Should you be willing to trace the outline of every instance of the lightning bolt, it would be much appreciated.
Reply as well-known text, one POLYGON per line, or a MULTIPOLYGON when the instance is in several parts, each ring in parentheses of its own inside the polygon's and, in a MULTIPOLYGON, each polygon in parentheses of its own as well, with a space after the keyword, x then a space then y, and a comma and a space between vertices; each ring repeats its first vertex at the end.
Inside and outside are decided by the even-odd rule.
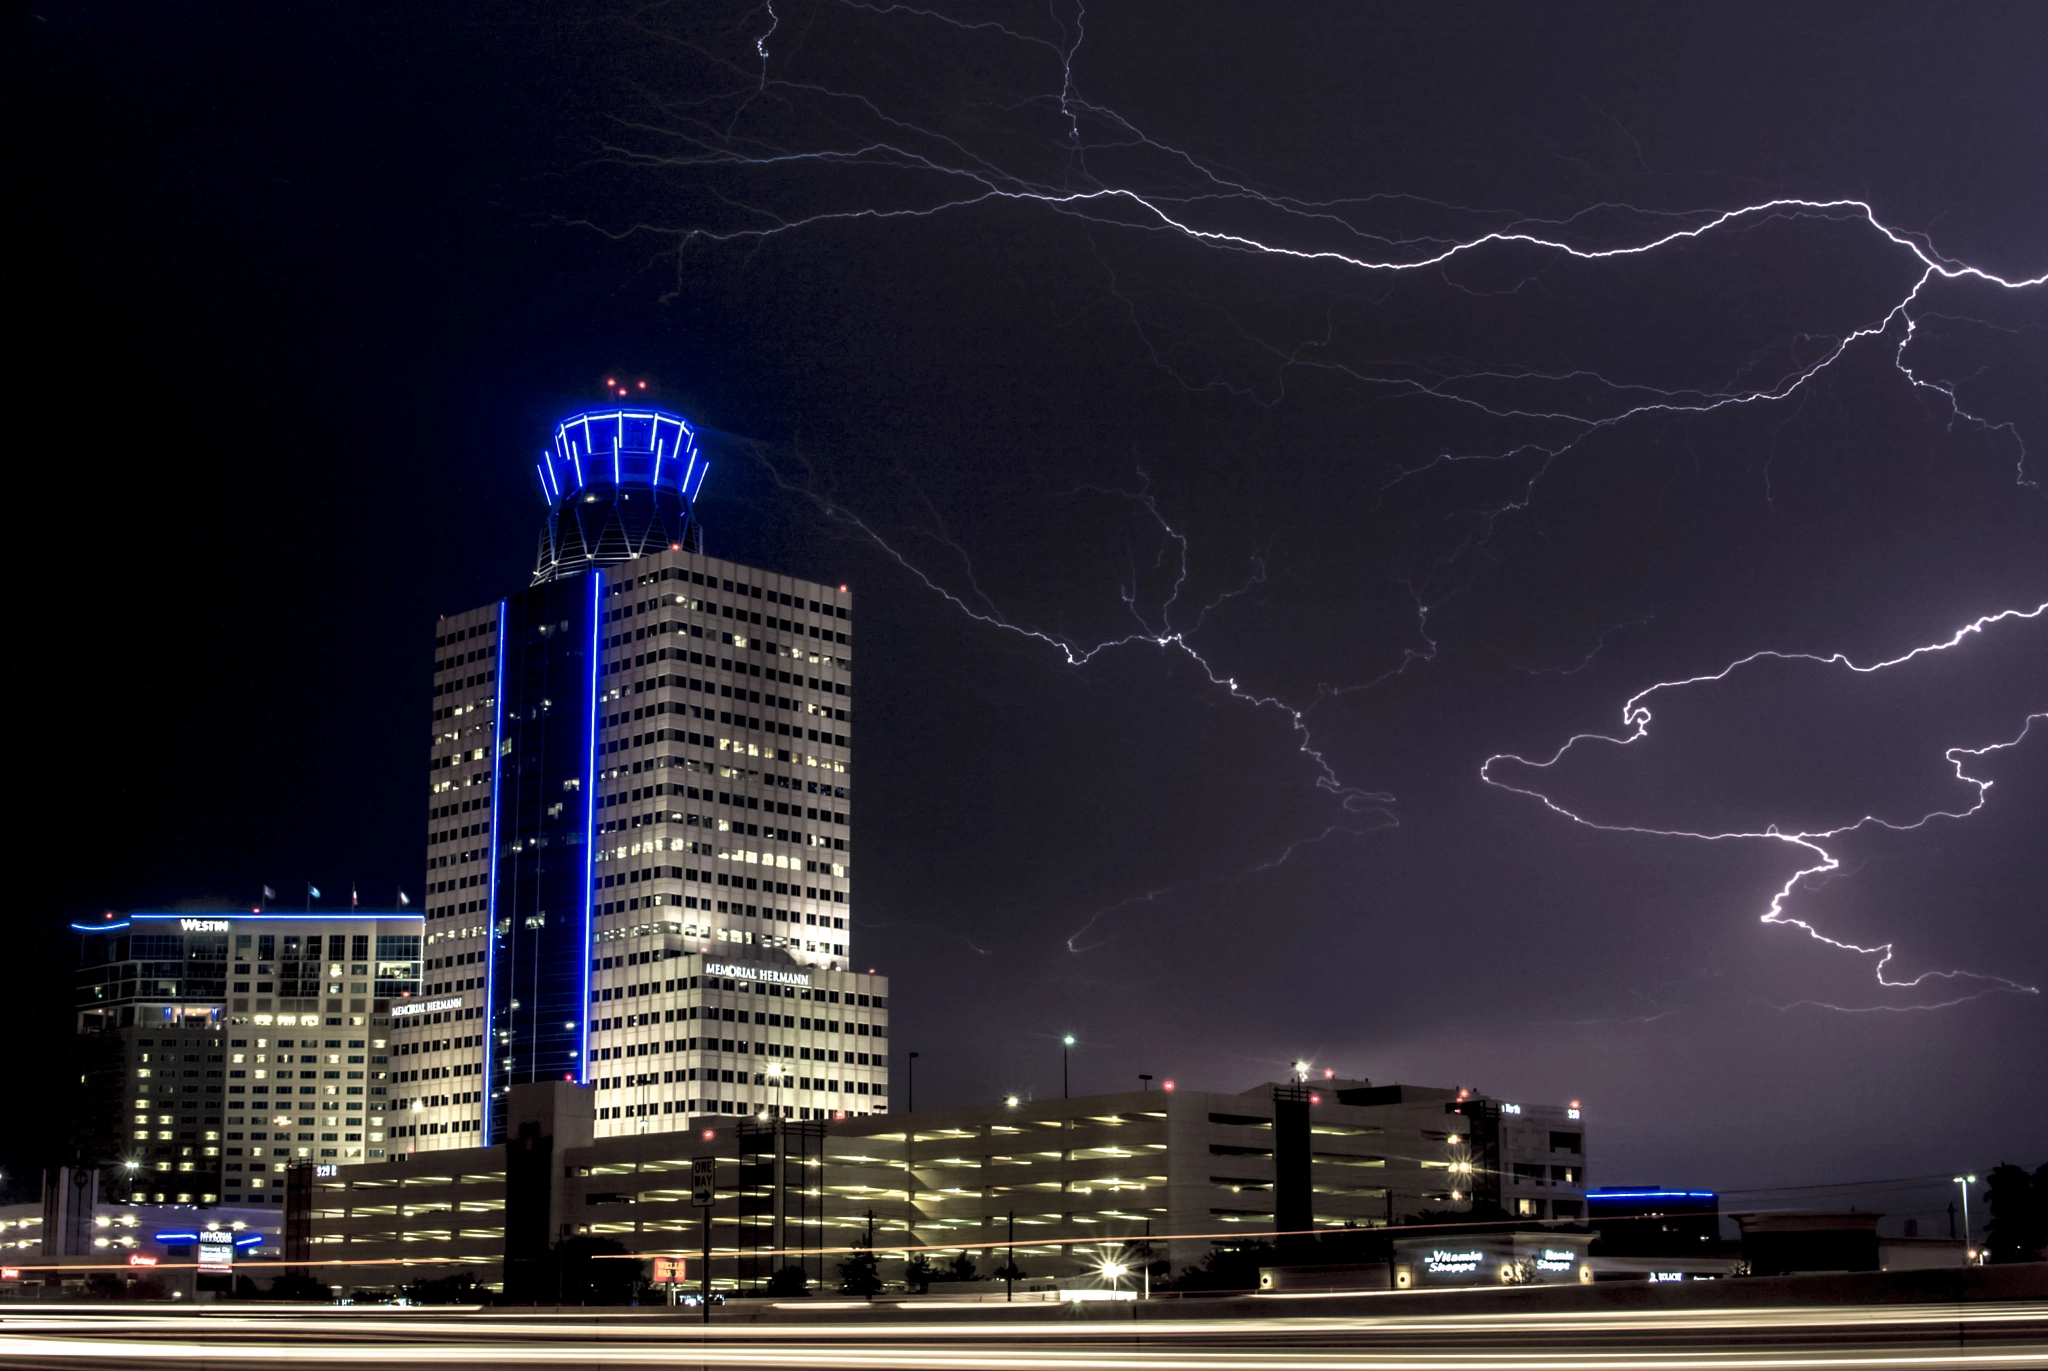
MULTIPOLYGON (((1285 393, 1191 375, 1156 345, 1097 244, 1117 235, 1167 242, 1278 272, 1310 271, 1371 294, 1404 277, 1428 277, 1455 291, 1482 293, 1452 275, 1470 264, 1535 260, 1595 267, 1641 260, 1781 224, 1862 234, 1899 263, 1899 284, 1856 312, 1858 322, 1799 333, 1723 376, 1676 387, 1585 368, 1437 369, 1338 356, 1333 321, 1321 336, 1283 345, 1238 328, 1241 341, 1278 367, 1341 375, 1378 399, 1424 401, 1513 434, 1398 466, 1377 496, 1475 462, 1514 471, 1510 494, 1466 512, 1462 534, 1407 578, 1419 642, 1383 673, 1353 685, 1322 686, 1307 704, 1250 689, 1190 641, 1226 595, 1187 616, 1177 611, 1188 570, 1188 542, 1145 487, 1116 493, 1146 509, 1178 561, 1178 577, 1162 604, 1140 609, 1136 580, 1119 592, 1134 628, 1091 643, 1015 621, 979 590, 967 552, 941 531, 936 540, 961 557, 973 599, 923 568, 858 514, 806 488, 775 478, 869 540, 917 582, 978 624, 1033 641, 1077 669, 1106 652, 1145 649, 1189 661, 1230 700, 1285 719, 1318 787, 1353 816, 1391 824, 1393 796, 1342 780, 1309 726, 1314 705, 1373 687, 1438 658, 1432 617, 1457 590, 1443 584, 1503 523, 1532 506, 1541 483, 1594 435, 1661 416, 1694 416, 1784 404, 1865 345, 1888 347, 1890 365, 1909 389, 1946 409, 1947 421, 2011 449, 2013 482, 2032 492, 2027 443, 2016 424, 1965 404, 1956 381, 1933 375, 1916 353, 1934 290, 2034 292, 2048 275, 2005 275, 1943 254, 1928 236, 1888 223, 1870 200, 1832 196, 1782 196, 1735 207, 1670 209, 1601 202, 1559 219, 1388 192, 1321 201, 1277 192, 1161 139, 1084 93, 1076 68, 1087 31, 1085 5, 1051 9, 1051 36, 911 4, 825 0, 817 8, 875 24, 937 26, 965 44, 1004 44, 1033 65, 1027 88, 993 92, 965 118, 937 122, 908 112, 906 87, 891 98, 798 79, 790 59, 771 77, 767 43, 781 21, 772 5, 750 61, 690 48, 731 78, 651 100, 646 117, 624 118, 599 160, 662 179, 675 191, 676 219, 615 224, 568 220, 617 240, 652 238, 673 256, 680 286, 689 252, 853 225, 1017 209, 1080 223, 1155 364, 1191 391, 1216 388, 1271 406, 1285 393), (1427 230, 1374 228, 1381 212, 1428 215, 1427 230)), ((1799 848, 1803 866, 1773 897, 1763 919, 1876 961, 1879 984, 1897 988, 1969 973, 1929 973, 1906 982, 1887 978, 1894 949, 1837 942, 1785 911, 1800 883, 1840 868, 1826 843, 1864 826, 1915 827, 1981 810, 1991 784, 1966 773, 1966 762, 2017 740, 1950 752, 1959 777, 1977 788, 1975 805, 1896 826, 1871 817, 1828 832, 1670 833, 1708 841, 1758 838, 1799 848)), ((1545 767, 1593 740, 1624 746, 1648 735, 1648 700, 1659 691, 1716 679, 1766 656, 1876 670, 1835 657, 1759 652, 1711 676, 1657 684, 1624 707, 1624 738, 1574 737, 1545 767)), ((1072 948, 1107 914, 1172 893, 1170 885, 1103 908, 1067 940, 1072 948)), ((1543 673, 1569 676, 1589 663, 1616 629, 1609 628, 1576 665, 1543 673)), ((1974 978, 1994 990, 2034 990, 1993 976, 1974 978)), ((1491 773, 1506 753, 1481 766, 1486 784, 1503 785, 1491 773)), ((1572 821, 1602 828, 1529 790, 1572 821)), ((2000 620, 2036 612, 1990 615, 1960 633, 2000 620)), ((1518 268, 1517 289, 1543 268, 1518 268)), ((1256 568, 1237 595, 1263 582, 1256 568)))
MULTIPOLYGON (((2038 988, 1995 976, 1961 971, 1924 972, 1908 980, 1892 980, 1885 973, 1896 953, 1892 943, 1867 946, 1828 937, 1807 921, 1787 913, 1786 905, 1804 881, 1840 870, 1841 860, 1824 844, 1870 826, 1905 833, 1941 820, 1962 820, 1984 809, 1994 782, 1965 771, 1968 760, 2016 747, 2048 713, 2030 713, 2015 737, 1975 747, 1953 746, 1944 753, 1957 778, 1973 789, 1974 799, 1962 809, 1934 809, 1903 823, 1866 813, 1850 823, 1815 831, 1799 831, 1772 824, 1749 830, 1709 831, 1602 823, 1578 813, 1531 786, 1516 785, 1494 776, 1494 768, 1508 762, 1539 772, 1552 770, 1581 745, 1631 746, 1649 737, 1653 715, 1648 702, 1660 692, 1722 682, 1749 664, 1767 660, 1804 662, 1869 675, 1893 669, 1926 655, 1949 651, 2000 623, 2040 619, 2048 610, 2044 603, 2031 610, 2011 609, 1981 616, 1944 639, 1868 665, 1858 665, 1845 655, 1759 651, 1738 659, 1715 672, 1655 684, 1630 697, 1622 706, 1623 735, 1575 734, 1546 759, 1534 760, 1509 753, 1494 754, 1478 770, 1484 783, 1533 798, 1570 821, 1600 831, 1714 842, 1767 840, 1801 850, 1803 864, 1773 894, 1760 918, 1762 923, 1797 928, 1816 941, 1847 952, 1876 958, 1875 975, 1880 987, 1905 990, 1929 983, 1977 982, 1984 988, 1939 1003, 1904 1006, 1876 1006, 1881 1009, 1939 1009, 1998 992, 2039 994, 2038 988)), ((1802 1002, 1828 1008, 1846 1008, 1814 1001, 1802 1002)))
MULTIPOLYGON (((1913 388, 1940 397, 1951 418, 2012 441, 2016 480, 2028 485, 2026 446, 2014 425, 1966 409, 1951 382, 1923 376, 1907 360, 1920 326, 1912 308, 1937 280, 2024 291, 2048 283, 2048 274, 2012 278, 1945 256, 1921 235, 1884 223, 1870 202, 1853 198, 1782 197, 1722 210, 1670 211, 1601 203, 1559 221, 1509 215, 1398 194, 1319 202, 1264 191, 1150 135, 1119 113, 1086 100, 1076 87, 1075 62, 1085 35, 1085 8, 1077 5, 1055 39, 1030 36, 994 22, 964 22, 931 9, 841 1, 827 6, 883 19, 902 17, 1055 54, 1058 89, 1017 98, 1015 142, 1030 145, 1030 112, 1041 102, 1060 122, 1057 178, 971 149, 960 139, 889 112, 872 96, 768 76, 765 33, 755 44, 761 66, 748 97, 771 90, 793 105, 815 104, 837 138, 824 147, 777 147, 703 114, 717 97, 699 95, 662 107, 665 121, 626 123, 657 146, 611 145, 605 155, 630 167, 699 177, 706 222, 601 227, 610 236, 660 235, 677 246, 757 241, 846 222, 927 218, 1008 204, 1042 210, 1101 228, 1164 236, 1218 252, 1380 278, 1444 271, 1462 260, 1509 251, 1533 251, 1587 264, 1638 258, 1781 219, 1857 224, 1900 253, 1913 274, 1910 284, 1861 325, 1825 339, 1811 358, 1758 384, 1673 390, 1587 371, 1489 370, 1431 376, 1410 368, 1369 370, 1320 355, 1328 340, 1276 354, 1285 365, 1338 371, 1385 391, 1432 398, 1495 419, 1564 428, 1570 438, 1517 444, 1502 452, 1447 453, 1405 475, 1460 461, 1539 457, 1530 485, 1589 434, 1653 414, 1693 414, 1778 402, 1797 394, 1864 340, 1896 333, 1893 365, 1913 388), (852 206, 791 211, 712 183, 719 173, 867 172, 876 195, 852 206), (1385 235, 1353 222, 1360 209, 1387 203, 1429 206, 1456 216, 1501 219, 1497 227, 1462 235, 1385 235), (1091 170, 1106 154, 1151 154, 1188 184, 1164 190, 1100 179, 1091 170), (1592 387, 1606 405, 1491 403, 1481 393, 1501 384, 1592 387), (1638 222, 1672 222, 1626 241, 1600 245, 1588 224, 1619 214, 1638 222), (1261 235, 1213 221, 1248 212, 1278 221, 1279 231, 1261 235), (739 222, 708 223, 713 207, 738 213, 739 222)), ((1527 504, 1526 495, 1494 512, 1507 514, 1527 504)))
MULTIPOLYGON (((948 536, 936 511, 937 539, 960 557, 978 604, 936 579, 860 516, 818 492, 811 484, 789 478, 761 443, 748 444, 755 459, 780 489, 812 504, 825 518, 850 526, 928 590, 977 623, 1051 648, 1065 665, 1079 669, 1108 651, 1145 646, 1190 660, 1208 682, 1242 705, 1282 715, 1295 738, 1297 754, 1311 762, 1316 787, 1335 800, 1349 822, 1328 826, 1315 835, 1291 841, 1278 854, 1247 869, 1238 880, 1276 868, 1301 849, 1343 832, 1355 836, 1396 824, 1393 795, 1344 782, 1312 735, 1307 716, 1310 708, 1249 690, 1236 678, 1216 668, 1189 639, 1218 607, 1261 583, 1264 573, 1257 566, 1242 585, 1201 606, 1186 628, 1175 625, 1175 611, 1189 575, 1189 539, 1165 516, 1141 468, 1138 490, 1096 486, 1077 487, 1067 494, 1093 493, 1129 501, 1147 512, 1174 558, 1174 582, 1155 611, 1140 607, 1135 578, 1118 590, 1121 603, 1138 626, 1128 633, 1087 643, 1020 623, 1004 615, 978 586, 969 553, 948 536)), ((1191 880, 1126 897, 1096 911, 1063 941, 1069 952, 1081 953, 1101 944, 1084 940, 1102 921, 1121 911, 1154 902, 1199 883, 1191 880)), ((1396 674, 1421 655, 1410 651, 1397 667, 1370 683, 1396 674)), ((1362 687, 1321 687, 1319 699, 1362 687)))

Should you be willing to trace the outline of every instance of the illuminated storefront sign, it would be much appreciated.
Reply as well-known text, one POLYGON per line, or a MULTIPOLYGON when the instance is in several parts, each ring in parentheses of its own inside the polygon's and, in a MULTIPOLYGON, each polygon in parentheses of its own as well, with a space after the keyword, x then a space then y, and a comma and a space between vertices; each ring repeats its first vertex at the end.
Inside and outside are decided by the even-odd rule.
POLYGON ((231 930, 230 920, 216 919, 182 918, 179 922, 180 931, 198 933, 225 933, 231 930))
POLYGON ((222 1274, 232 1272, 236 1236, 229 1230, 201 1232, 198 1241, 198 1271, 203 1274, 222 1274))
POLYGON ((1460 1251, 1433 1250, 1425 1257, 1425 1270, 1432 1275, 1475 1274, 1482 1259, 1481 1252, 1475 1249, 1460 1251))
POLYGON ((757 968, 720 963, 706 963, 706 974, 808 987, 811 983, 809 974, 770 968, 757 968))
POLYGON ((463 997, 458 996, 453 998, 439 999, 417 1002, 404 1002, 394 1005, 390 1011, 393 1017, 416 1015, 460 1008, 465 1004, 463 997))
POLYGON ((1456 1246, 1443 1245, 1443 1239, 1395 1239, 1395 1287, 1408 1288, 1418 1285, 1467 1286, 1490 1283, 1495 1278, 1504 1284, 1583 1282, 1591 1279, 1591 1269, 1586 1263, 1584 1248, 1590 1237, 1532 1232, 1526 1228, 1518 1233, 1467 1237, 1456 1246))

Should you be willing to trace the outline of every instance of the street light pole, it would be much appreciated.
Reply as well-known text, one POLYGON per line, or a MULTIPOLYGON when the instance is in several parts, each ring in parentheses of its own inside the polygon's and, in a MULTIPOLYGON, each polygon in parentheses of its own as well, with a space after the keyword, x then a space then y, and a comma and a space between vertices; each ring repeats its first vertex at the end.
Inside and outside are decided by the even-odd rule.
POLYGON ((1014 1208, 1008 1212, 1008 1257, 1005 1275, 1006 1289, 1006 1303, 1014 1300, 1014 1281, 1017 1269, 1015 1265, 1014 1232, 1014 1208))
POLYGON ((1070 1098, 1069 1077, 1069 1051, 1076 1041, 1073 1035, 1067 1034, 1062 1037, 1062 1065, 1063 1099, 1070 1098))
POLYGON ((1978 1179, 1973 1175, 1955 1176, 1952 1180, 1961 1188, 1963 1204, 1963 1238, 1965 1246, 1966 1265, 1970 1263, 1972 1255, 1971 1248, 1971 1228, 1969 1215, 1968 1192, 1969 1185, 1978 1179))
POLYGON ((1138 1077, 1141 1081, 1141 1090, 1148 1091, 1150 1082, 1154 1077, 1148 1073, 1140 1073, 1138 1077))

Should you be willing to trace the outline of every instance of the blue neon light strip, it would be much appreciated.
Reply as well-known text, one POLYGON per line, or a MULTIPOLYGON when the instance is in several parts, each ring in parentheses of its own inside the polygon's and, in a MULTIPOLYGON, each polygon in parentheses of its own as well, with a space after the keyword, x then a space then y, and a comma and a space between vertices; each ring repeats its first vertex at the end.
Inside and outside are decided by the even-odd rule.
MULTIPOLYGON (((316 911, 311 913, 239 913, 227 912, 207 914, 177 913, 137 913, 127 916, 133 920, 174 920, 203 919, 242 922, 254 921, 299 922, 369 921, 384 920, 423 919, 425 915, 403 911, 380 912, 326 913, 316 911)), ((112 925, 72 926, 95 929, 112 925)))
POLYGON ((486 958, 483 1048, 485 1085, 482 1091, 481 1140, 485 1146, 491 1145, 491 1119, 496 1077, 494 1069, 495 1020, 494 1013, 495 975, 495 952, 498 933, 498 864, 501 845, 500 804, 504 750, 505 660, 507 632, 507 604, 502 599, 498 605, 497 628, 496 696, 494 704, 493 761, 487 903, 486 958))
POLYGON ((705 477, 708 473, 711 464, 707 461, 697 471, 695 482, 686 494, 693 505, 705 477))
POLYGON ((1642 1199, 1674 1199, 1678 1198, 1707 1199, 1716 1198, 1716 1192, 1666 1191, 1606 1191, 1597 1190, 1587 1192, 1587 1200, 1642 1199))
POLYGON ((239 1249, 253 1248, 262 1244, 264 1240, 263 1234, 253 1234, 235 1239, 233 1246, 239 1249))
POLYGON ((624 485, 624 455, 642 453, 637 436, 634 448, 626 449, 624 428, 627 421, 647 423, 649 436, 644 451, 652 455, 652 485, 659 487, 664 466, 672 464, 681 471, 677 488, 687 496, 693 496, 704 472, 693 429, 685 419, 658 410, 623 409, 575 414, 559 422, 554 438, 553 451, 574 468, 575 486, 566 490, 549 461, 543 478, 551 500, 560 501, 587 484, 581 461, 586 455, 595 459, 602 449, 592 426, 610 423, 614 485, 624 485))
POLYGON ((129 923, 125 920, 118 923, 107 923, 92 925, 71 924, 70 929, 86 933, 112 931, 129 928, 129 923))
POLYGON ((584 903, 584 941, 581 949, 582 987, 577 1011, 580 1039, 577 1073, 580 1083, 589 1084, 589 1018, 594 876, 594 815, 596 792, 596 768, 602 612, 603 573, 594 567, 592 571, 588 752, 585 778, 586 856, 584 903))

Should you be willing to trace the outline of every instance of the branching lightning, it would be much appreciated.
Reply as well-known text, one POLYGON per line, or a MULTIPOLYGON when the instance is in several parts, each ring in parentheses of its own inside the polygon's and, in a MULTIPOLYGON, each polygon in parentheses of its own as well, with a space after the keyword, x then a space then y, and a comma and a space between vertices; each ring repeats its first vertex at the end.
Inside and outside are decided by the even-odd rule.
MULTIPOLYGON (((1175 623, 1175 610, 1189 574, 1187 537, 1168 521, 1148 485, 1133 491, 1089 487, 1090 492, 1124 498, 1146 511, 1175 555, 1175 577, 1171 588, 1155 611, 1139 605, 1135 584, 1120 588, 1120 600, 1138 627, 1129 633, 1088 643, 1012 621, 991 606, 987 596, 975 587, 981 608, 935 579, 856 513, 821 496, 810 487, 790 482, 763 455, 760 459, 783 489, 814 503, 825 516, 852 527, 922 585, 977 623, 1048 646, 1069 666, 1081 668, 1105 652, 1146 645, 1192 662, 1208 682, 1238 702, 1283 715, 1296 739, 1298 753, 1314 766, 1316 787, 1337 799, 1347 813, 1374 816, 1375 828, 1394 821, 1384 807, 1394 803, 1393 796, 1343 782, 1323 750, 1317 746, 1307 720, 1308 707, 1292 705, 1279 697, 1248 690, 1236 677, 1219 671, 1191 642, 1190 637, 1221 604, 1246 592, 1263 578, 1256 568, 1245 585, 1204 605, 1185 628, 1175 623)), ((969 583, 975 583, 966 549, 942 538, 967 566, 969 583)))
POLYGON ((1824 844, 1870 826, 1905 833, 1941 820, 1963 820, 1985 808, 1994 782, 1968 773, 1968 760, 2016 747, 2037 723, 2048 722, 2048 711, 2029 714, 2015 737, 1974 747, 1954 746, 1944 751, 1956 777, 1974 790, 1971 802, 1961 809, 1934 809, 1903 823, 1867 813, 1848 823, 1817 831, 1797 831, 1771 823, 1749 830, 1708 831, 1605 823, 1590 819, 1530 786, 1510 784, 1492 774, 1498 765, 1511 762, 1538 772, 1553 770, 1581 745, 1627 747, 1648 738, 1653 717, 1648 701, 1660 692, 1723 682, 1746 666, 1764 660, 1805 662, 1867 675, 1895 668, 1922 656, 1953 649, 1997 623, 2040 619, 2048 610, 2048 603, 2029 610, 2008 610, 1978 618, 1943 641, 1918 646, 1898 656, 1867 665, 1858 665, 1844 655, 1758 651, 1711 673, 1655 684, 1628 698, 1622 710, 1623 735, 1575 734, 1546 759, 1534 760, 1503 752, 1486 759, 1478 773, 1487 784, 1531 797, 1572 822, 1602 831, 1713 842, 1748 840, 1774 841, 1801 850, 1803 864, 1773 893, 1760 919, 1763 923, 1797 928, 1818 942, 1847 952, 1876 958, 1875 975, 1880 986, 1906 990, 1928 983, 1975 983, 1982 988, 1939 1003, 1875 1008, 1941 1008, 1996 992, 2039 994, 2039 989, 1997 976, 1961 971, 1930 971, 1906 980, 1893 980, 1885 974, 1896 953, 1892 943, 1865 946, 1828 937, 1810 922, 1787 913, 1787 904, 1804 882, 1840 870, 1841 860, 1824 844))
MULTIPOLYGON (((2005 276, 1941 253, 1927 236, 1889 224, 1869 200, 1836 196, 1782 196, 1730 208, 1674 211, 1605 203, 1553 220, 1393 193, 1320 201, 1282 194, 1154 136, 1083 93, 1075 68, 1087 32, 1085 6, 1052 10, 1050 36, 919 5, 860 0, 823 0, 822 8, 878 24, 936 25, 961 42, 1003 44, 1044 72, 1035 87, 989 103, 1001 125, 980 149, 950 120, 945 129, 868 94, 770 73, 768 41, 782 22, 771 4, 751 62, 697 51, 732 76, 730 88, 656 100, 652 116, 625 121, 605 160, 669 179, 684 206, 673 223, 583 224, 617 238, 652 236, 670 245, 677 259, 711 244, 750 243, 842 225, 1013 210, 1060 216, 1102 236, 1133 235, 1373 289, 1396 278, 1427 274, 1453 290, 1472 290, 1450 276, 1461 264, 1529 258, 1594 266, 1647 258, 1775 224, 1811 225, 1863 234, 1899 260, 1901 286, 1862 309, 1854 326, 1815 330, 1782 342, 1783 360, 1680 388, 1577 367, 1431 371, 1418 364, 1363 363, 1336 357, 1327 337, 1292 346, 1244 337, 1280 366, 1338 374, 1380 396, 1431 404, 1514 431, 1500 446, 1452 450, 1401 467, 1378 493, 1473 462, 1513 469, 1512 496, 1473 510, 1465 535, 1408 581, 1418 641, 1383 672, 1353 685, 1323 686, 1307 705, 1249 689, 1190 641, 1224 596, 1189 617, 1176 609, 1188 576, 1189 542, 1146 487, 1114 493, 1145 509, 1179 563, 1172 590, 1157 607, 1140 607, 1135 580, 1119 592, 1135 628, 1091 644, 1015 621, 979 590, 966 549, 939 533, 968 569, 971 599, 920 566, 868 520, 803 486, 775 478, 869 540, 924 587, 979 624, 1041 644, 1078 669, 1107 651, 1143 647, 1187 660, 1230 699, 1285 718, 1320 790, 1373 826, 1392 823, 1392 795, 1343 781, 1309 727, 1315 704, 1369 689, 1437 659, 1431 616, 1446 598, 1435 580, 1535 501, 1543 481, 1594 435, 1657 416, 1695 416, 1793 401, 1862 345, 1882 346, 1910 392, 1939 400, 1950 426, 1964 425, 2011 450, 2015 484, 2032 492, 2027 446, 2017 425, 1965 405, 1956 382, 1931 375, 1913 353, 1934 287, 2014 292, 2043 288, 2048 275, 2005 276), (1376 231, 1369 221, 1381 208, 1430 211, 1433 231, 1376 231), (741 114, 767 105, 786 117, 749 124, 741 114)), ((1965 770, 1971 759, 2017 744, 2019 738, 1948 752, 1958 777, 1976 788, 1974 804, 1897 824, 1871 816, 1825 831, 1686 832, 1601 824, 1492 774, 1505 761, 1548 769, 1580 745, 1626 746, 1648 736, 1651 696, 1717 680, 1763 657, 1807 661, 1869 674, 1954 646, 1991 623, 2041 615, 2039 609, 1990 612, 1945 641, 1866 667, 1838 655, 1756 652, 1711 675, 1652 685, 1623 706, 1624 736, 1577 735, 1542 763, 1499 753, 1479 769, 1485 783, 1531 795, 1574 822, 1611 831, 1717 841, 1760 838, 1800 849, 1802 866, 1775 894, 1761 918, 1853 954, 1875 957, 1877 982, 1888 988, 1968 982, 1982 987, 1945 1004, 1997 991, 2034 993, 2018 982, 1954 971, 1888 978, 1894 948, 1836 941, 1786 911, 1801 884, 1840 869, 1828 841, 1869 826, 1906 830, 1977 813, 1992 785, 1965 770)), ((1270 406, 1279 396, 1185 375, 1146 337, 1154 361, 1190 389, 1220 388, 1270 406)), ((1103 917, 1178 889, 1169 885, 1102 908, 1066 940, 1077 951, 1103 917)), ((1619 628, 1647 621, 1636 617, 1604 630, 1576 666, 1537 673, 1566 677, 1584 668, 1619 628)), ((1269 866, 1338 829, 1292 843, 1269 866)), ((1238 595, 1264 578, 1256 568, 1238 595)))

